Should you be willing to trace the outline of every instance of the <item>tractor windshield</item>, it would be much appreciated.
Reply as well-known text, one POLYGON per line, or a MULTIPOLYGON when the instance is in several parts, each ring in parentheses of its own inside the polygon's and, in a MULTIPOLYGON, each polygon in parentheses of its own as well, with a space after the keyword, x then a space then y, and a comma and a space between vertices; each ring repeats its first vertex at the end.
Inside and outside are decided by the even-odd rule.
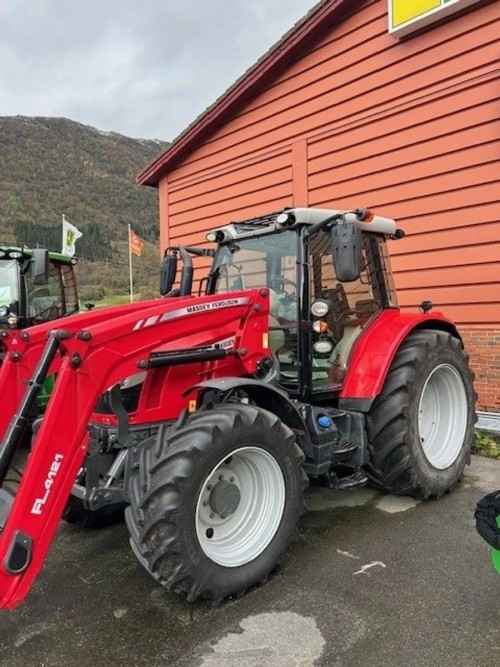
POLYGON ((295 370, 285 375, 284 370, 291 365, 296 367, 297 359, 297 323, 298 319, 297 270, 297 251, 298 235, 293 231, 285 231, 279 234, 237 239, 229 244, 221 246, 215 258, 213 275, 215 279, 214 289, 216 293, 267 286, 270 292, 269 335, 269 346, 279 361, 281 381, 294 385, 299 381, 295 370))
POLYGON ((214 293, 268 286, 271 291, 271 314, 297 320, 296 278, 297 236, 294 231, 286 231, 280 234, 238 239, 220 247, 216 257, 213 271, 215 278, 214 293))
POLYGON ((0 260, 0 327, 5 327, 7 324, 7 319, 9 314, 19 315, 19 270, 17 260, 13 259, 0 260))

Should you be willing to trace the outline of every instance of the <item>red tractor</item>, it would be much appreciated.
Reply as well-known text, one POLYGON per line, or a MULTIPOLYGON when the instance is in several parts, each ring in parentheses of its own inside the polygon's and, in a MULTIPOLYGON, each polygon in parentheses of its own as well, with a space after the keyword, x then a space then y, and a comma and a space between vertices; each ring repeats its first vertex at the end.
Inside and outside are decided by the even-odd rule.
POLYGON ((302 494, 309 478, 324 478, 331 487, 345 489, 372 482, 382 489, 423 499, 436 499, 455 488, 469 459, 475 418, 473 376, 456 326, 424 300, 418 313, 399 311, 385 241, 403 237, 394 222, 363 209, 349 211, 297 208, 221 227, 206 236, 217 249, 182 246, 166 249, 161 272, 161 299, 97 311, 65 319, 63 328, 51 331, 49 323, 24 331, 1 331, 5 355, 0 374, 0 607, 15 607, 25 597, 42 564, 61 517, 85 523, 111 523, 125 513, 131 546, 141 564, 161 585, 192 600, 199 597, 216 602, 264 581, 284 556, 303 509, 302 494), (46 376, 58 374, 46 412, 35 426, 32 448, 16 485, 12 466, 34 402, 46 376), (213 257, 211 270, 193 297, 193 256, 213 257), (179 287, 174 289, 179 259, 183 263, 179 287))

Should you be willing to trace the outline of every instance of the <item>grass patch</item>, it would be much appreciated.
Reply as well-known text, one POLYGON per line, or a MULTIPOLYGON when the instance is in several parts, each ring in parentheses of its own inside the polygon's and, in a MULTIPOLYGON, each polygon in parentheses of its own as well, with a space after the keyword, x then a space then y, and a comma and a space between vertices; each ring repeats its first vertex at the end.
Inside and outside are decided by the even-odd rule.
MULTIPOLYGON (((125 304, 130 302, 130 295, 113 295, 115 296, 110 296, 101 300, 97 301, 93 301, 95 308, 100 308, 112 306, 125 304)), ((135 296, 134 298, 134 302, 138 300, 135 296)))
POLYGON ((500 440, 499 436, 476 429, 474 432, 474 442, 471 452, 475 454, 494 459, 500 459, 500 440))

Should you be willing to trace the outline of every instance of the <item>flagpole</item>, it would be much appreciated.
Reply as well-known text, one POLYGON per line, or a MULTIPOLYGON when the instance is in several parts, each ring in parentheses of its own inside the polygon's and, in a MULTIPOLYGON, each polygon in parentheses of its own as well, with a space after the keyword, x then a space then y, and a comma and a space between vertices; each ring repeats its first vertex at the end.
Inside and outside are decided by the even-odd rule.
POLYGON ((133 303, 133 282, 132 263, 131 240, 131 226, 129 222, 128 227, 128 237, 129 259, 129 272, 130 294, 130 302, 133 303))
POLYGON ((61 252, 64 253, 65 247, 64 230, 65 224, 64 226, 65 220, 65 214, 62 214, 62 238, 63 236, 62 248, 61 252))

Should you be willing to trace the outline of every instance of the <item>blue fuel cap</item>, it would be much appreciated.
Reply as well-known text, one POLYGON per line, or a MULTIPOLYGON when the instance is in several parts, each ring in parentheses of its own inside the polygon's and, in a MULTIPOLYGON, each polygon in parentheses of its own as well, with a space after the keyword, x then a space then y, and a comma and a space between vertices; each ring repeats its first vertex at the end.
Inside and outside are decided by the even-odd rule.
POLYGON ((317 421, 318 425, 322 428, 328 428, 332 426, 332 421, 329 416, 324 415, 320 415, 317 419, 317 421))

